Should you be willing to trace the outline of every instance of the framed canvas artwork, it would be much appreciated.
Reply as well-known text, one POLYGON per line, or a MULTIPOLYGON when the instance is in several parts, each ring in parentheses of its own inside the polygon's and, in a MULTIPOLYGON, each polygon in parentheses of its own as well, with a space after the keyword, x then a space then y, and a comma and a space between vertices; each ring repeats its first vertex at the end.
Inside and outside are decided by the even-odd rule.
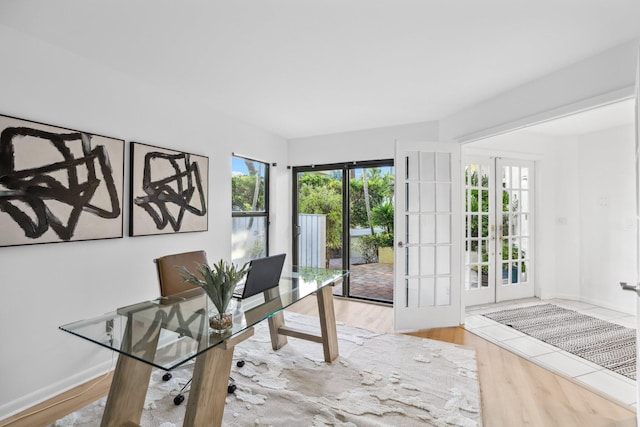
POLYGON ((121 238, 123 229, 122 209, 124 170, 124 141, 108 137, 0 115, 0 246, 8 246, 114 238, 121 238))
POLYGON ((131 147, 131 194, 129 236, 136 236, 203 231, 208 230, 208 157, 132 142, 131 147))

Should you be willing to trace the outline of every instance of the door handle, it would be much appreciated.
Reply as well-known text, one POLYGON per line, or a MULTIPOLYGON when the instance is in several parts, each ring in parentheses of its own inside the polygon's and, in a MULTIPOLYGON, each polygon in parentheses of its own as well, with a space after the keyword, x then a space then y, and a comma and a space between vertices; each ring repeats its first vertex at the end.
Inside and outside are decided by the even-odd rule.
POLYGON ((403 248, 404 244, 402 241, 399 241, 397 244, 397 245, 399 248, 403 248))
POLYGON ((640 295, 640 286, 632 286, 627 284, 627 282, 620 282, 620 285, 623 290, 626 290, 635 292, 640 295))

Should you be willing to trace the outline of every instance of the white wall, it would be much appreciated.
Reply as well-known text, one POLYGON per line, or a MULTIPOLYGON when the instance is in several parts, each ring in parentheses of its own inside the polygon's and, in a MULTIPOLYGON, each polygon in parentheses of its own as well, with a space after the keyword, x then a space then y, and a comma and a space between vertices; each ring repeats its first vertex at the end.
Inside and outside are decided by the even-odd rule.
POLYGON ((502 94, 449 116, 440 121, 440 140, 445 141, 451 140, 466 141, 495 135, 529 125, 627 97, 634 95, 636 60, 640 40, 633 40, 521 86, 507 90, 502 94))
POLYGON ((305 166, 314 164, 318 165, 342 162, 384 159, 393 159, 395 155, 395 140, 412 141, 426 141, 433 142, 438 141, 438 122, 425 122, 412 124, 325 135, 291 140, 289 144, 289 161, 291 166, 305 166))
POLYGON ((579 142, 580 198, 581 278, 581 300, 629 313, 635 313, 636 307, 635 299, 631 293, 620 291, 619 282, 624 281, 634 283, 636 279, 636 265, 637 261, 635 233, 635 168, 634 163, 635 139, 633 126, 625 126, 581 136, 579 142))
POLYGON ((286 141, 214 111, 202 103, 128 77, 0 25, 0 55, 3 59, 0 71, 0 113, 68 128, 106 135, 127 141, 123 214, 126 231, 128 222, 128 141, 136 141, 208 156, 210 161, 209 200, 209 232, 11 247, 0 247, 0 282, 3 304, 0 314, 0 379, 0 419, 111 368, 112 353, 57 329, 59 325, 108 312, 117 307, 156 297, 159 292, 153 259, 161 255, 195 249, 205 249, 212 260, 230 257, 231 209, 231 151, 279 164, 272 171, 272 251, 288 251, 290 244, 289 206, 290 190, 286 141))

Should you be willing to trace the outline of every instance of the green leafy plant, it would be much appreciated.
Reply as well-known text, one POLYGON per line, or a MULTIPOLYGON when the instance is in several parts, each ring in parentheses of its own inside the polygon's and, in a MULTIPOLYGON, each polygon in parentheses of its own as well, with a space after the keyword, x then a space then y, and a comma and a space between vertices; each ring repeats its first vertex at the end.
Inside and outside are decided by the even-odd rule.
POLYGON ((377 253, 378 243, 376 235, 364 235, 359 237, 357 241, 353 243, 360 251, 364 260, 367 264, 375 261, 377 257, 377 253))
POLYGON ((360 236, 354 244, 360 251, 365 262, 366 263, 370 263, 375 262, 378 256, 378 247, 388 247, 393 246, 393 235, 385 232, 376 234, 360 236))
POLYGON ((233 263, 229 263, 221 259, 217 264, 213 264, 213 269, 206 264, 197 264, 197 272, 200 277, 192 273, 185 266, 176 266, 185 282, 203 288, 216 308, 219 314, 224 314, 231 300, 237 284, 246 274, 250 265, 246 263, 240 268, 233 263))
POLYGON ((394 231, 394 207, 392 202, 387 202, 381 205, 375 206, 372 210, 372 220, 374 224, 382 227, 385 234, 392 236, 394 231))
POLYGON ((352 226, 359 226, 365 228, 371 227, 372 223, 375 224, 375 220, 367 214, 366 198, 368 194, 369 203, 371 210, 371 216, 374 215, 373 211, 379 206, 391 200, 394 195, 394 173, 377 168, 366 168, 367 178, 367 186, 365 190, 363 177, 353 177, 349 179, 350 211, 350 221, 352 226))
MULTIPOLYGON (((474 213, 482 212, 486 214, 466 215, 466 221, 467 237, 473 238, 466 244, 466 250, 476 252, 478 251, 478 240, 486 240, 489 236, 489 194, 488 190, 489 184, 489 179, 487 175, 478 176, 478 172, 465 169, 465 181, 471 189, 465 192, 466 198, 465 202, 468 211, 474 213), (484 189, 481 192, 478 188, 484 189)), ((509 233, 511 212, 518 212, 519 202, 515 195, 511 199, 508 191, 502 190, 501 210, 502 214, 502 229, 504 233, 509 233)), ((510 252, 508 240, 504 239, 502 243, 502 261, 512 260, 514 267, 518 268, 524 273, 526 269, 526 264, 523 260, 527 254, 514 243, 510 252)), ((481 250, 481 261, 487 264, 489 257, 487 245, 483 244, 481 250)), ((488 265, 481 265, 482 274, 488 274, 488 265)), ((472 266, 473 270, 477 271, 479 266, 472 266)), ((502 267, 506 270, 506 263, 502 267)))
MULTIPOLYGON (((511 258, 509 258, 509 246, 506 240, 502 243, 502 260, 507 261, 511 260, 514 267, 519 268, 522 273, 526 272, 526 264, 523 260, 526 256, 526 252, 518 247, 516 244, 511 247, 511 258)), ((483 245, 482 252, 482 262, 484 263, 488 262, 489 254, 488 256, 487 248, 483 245)), ((488 274, 488 265, 482 265, 481 270, 483 274, 488 274)), ((472 266, 471 269, 477 271, 479 266, 472 266)), ((503 264, 503 270, 506 269, 506 264, 503 264)))

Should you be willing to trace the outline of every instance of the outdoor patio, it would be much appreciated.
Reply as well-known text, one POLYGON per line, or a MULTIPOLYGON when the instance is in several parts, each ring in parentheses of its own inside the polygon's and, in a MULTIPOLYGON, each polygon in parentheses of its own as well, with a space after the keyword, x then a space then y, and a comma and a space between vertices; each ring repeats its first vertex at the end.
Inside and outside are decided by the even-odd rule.
MULTIPOLYGON (((351 265, 350 270, 350 296, 379 300, 385 302, 393 302, 393 264, 370 263, 368 264, 359 264, 351 265)), ((335 286, 334 295, 342 295, 342 285, 335 286)))

